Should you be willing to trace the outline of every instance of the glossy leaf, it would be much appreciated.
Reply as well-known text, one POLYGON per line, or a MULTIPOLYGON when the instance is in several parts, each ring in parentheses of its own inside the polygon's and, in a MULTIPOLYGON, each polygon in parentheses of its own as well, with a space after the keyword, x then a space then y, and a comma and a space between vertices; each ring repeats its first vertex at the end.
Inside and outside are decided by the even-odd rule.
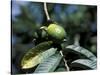
POLYGON ((67 46, 66 49, 69 51, 71 51, 85 55, 86 57, 93 61, 96 61, 97 59, 95 55, 93 53, 86 49, 82 47, 75 45, 69 45, 71 46, 67 46), (71 50, 69 50, 69 49, 70 49, 71 50))
POLYGON ((55 71, 57 72, 61 72, 66 71, 66 69, 62 67, 60 68, 59 68, 55 71))
POLYGON ((43 62, 36 68, 35 73, 42 73, 53 72, 59 64, 60 60, 61 62, 62 55, 61 57, 60 53, 57 53, 51 56, 43 62))
POLYGON ((46 50, 48 51, 44 51, 44 52, 39 54, 32 58, 31 56, 30 59, 27 61, 23 61, 26 62, 23 66, 23 69, 31 68, 35 66, 43 61, 47 58, 55 53, 57 49, 52 48, 50 49, 46 50))
POLYGON ((97 67, 97 63, 94 61, 92 61, 88 59, 80 59, 73 61, 71 65, 71 67, 79 67, 85 69, 96 69, 97 67))
POLYGON ((54 54, 57 49, 54 48, 51 48, 52 41, 45 42, 41 43, 33 48, 31 49, 25 54, 24 57, 22 58, 22 60, 21 60, 21 66, 22 66, 22 69, 28 69, 28 68, 31 68, 37 65, 38 64, 46 58, 52 55, 52 54, 54 54), (51 49, 50 49, 51 48, 51 49))

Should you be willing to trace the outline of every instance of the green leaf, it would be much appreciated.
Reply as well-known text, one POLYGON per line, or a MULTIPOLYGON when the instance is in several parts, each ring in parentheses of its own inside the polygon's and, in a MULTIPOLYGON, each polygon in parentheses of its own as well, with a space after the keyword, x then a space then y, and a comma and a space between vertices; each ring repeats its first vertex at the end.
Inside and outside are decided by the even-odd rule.
POLYGON ((71 51, 72 51, 76 53, 79 53, 84 55, 88 58, 93 61, 96 61, 97 59, 95 55, 93 53, 86 49, 82 47, 75 45, 70 45, 65 48, 69 51, 71 51), (71 50, 69 50, 69 49, 70 49, 71 50))
POLYGON ((39 44, 40 44, 29 50, 24 56, 21 61, 21 66, 22 66, 22 69, 28 69, 28 68, 31 68, 37 65, 37 64, 39 64, 41 61, 43 61, 45 58, 47 58, 55 53, 57 49, 54 48, 51 48, 52 41, 44 42, 39 44), (51 48, 51 49, 50 48, 51 48))
POLYGON ((97 63, 94 61, 92 61, 88 59, 80 59, 76 60, 71 63, 71 67, 79 67, 85 69, 96 69, 97 67, 97 63))
POLYGON ((59 68, 54 72, 59 72, 66 71, 66 69, 62 67, 60 68, 59 68))
POLYGON ((61 60, 62 56, 61 57, 60 53, 55 53, 55 54, 46 59, 45 61, 40 64, 38 64, 40 65, 36 68, 35 73, 42 73, 53 72, 59 64, 61 60))
POLYGON ((43 61, 47 58, 55 53, 57 49, 53 48, 48 49, 47 51, 43 51, 45 52, 39 54, 34 57, 29 57, 31 58, 27 61, 24 61, 25 64, 23 66, 23 69, 31 68, 35 66, 43 61), (25 62, 26 62, 27 63, 25 63, 25 62))

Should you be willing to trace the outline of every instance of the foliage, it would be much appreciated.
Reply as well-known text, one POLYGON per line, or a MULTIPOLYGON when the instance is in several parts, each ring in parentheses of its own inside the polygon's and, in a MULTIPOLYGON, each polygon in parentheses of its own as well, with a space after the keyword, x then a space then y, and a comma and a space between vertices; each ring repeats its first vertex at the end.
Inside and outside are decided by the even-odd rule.
POLYGON ((43 62, 36 68, 35 73, 40 73, 53 72, 59 64, 60 60, 61 62, 62 55, 61 57, 60 53, 56 52, 58 53, 55 53, 55 54, 51 56, 43 62))
POLYGON ((97 26, 96 28, 97 20, 97 15, 96 17, 97 11, 97 7, 95 6, 83 5, 65 4, 51 3, 47 3, 49 15, 50 15, 52 21, 56 23, 64 28, 67 34, 66 37, 66 41, 60 44, 58 43, 47 44, 49 42, 53 40, 48 40, 47 33, 39 28, 43 26, 47 26, 52 22, 48 21, 47 22, 46 16, 44 12, 43 3, 41 2, 33 2, 17 1, 12 1, 12 20, 11 18, 12 26, 12 74, 27 73, 35 73, 52 72, 56 72, 67 71, 64 60, 65 59, 70 70, 71 71, 79 70, 96 69, 97 65, 97 46, 97 26), (27 60, 27 63, 30 65, 26 68, 28 69, 22 69, 22 66, 26 66, 24 65, 26 64, 20 63, 26 61, 27 56, 30 60, 31 61, 27 60), (80 37, 81 38, 76 41, 80 44, 79 45, 75 45, 74 43, 75 41, 74 39, 77 34, 80 36, 80 37), (63 56, 58 52, 62 50, 63 56), (21 68, 20 66, 21 64, 21 68))
POLYGON ((56 49, 52 48, 48 50, 46 49, 50 48, 51 43, 49 40, 48 42, 44 42, 40 44, 34 48, 33 48, 26 53, 23 58, 21 63, 22 69, 26 69, 31 68, 42 62, 42 61, 50 56, 55 53, 56 49))

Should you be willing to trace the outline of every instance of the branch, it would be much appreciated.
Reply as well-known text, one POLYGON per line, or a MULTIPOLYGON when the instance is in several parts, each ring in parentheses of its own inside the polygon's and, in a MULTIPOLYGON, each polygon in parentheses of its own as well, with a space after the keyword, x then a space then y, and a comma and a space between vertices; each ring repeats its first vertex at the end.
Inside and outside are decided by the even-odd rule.
POLYGON ((60 53, 62 55, 64 63, 65 63, 66 70, 69 71, 70 70, 67 64, 67 63, 66 59, 65 59, 63 54, 61 50, 60 53))
POLYGON ((48 21, 49 19, 50 21, 50 17, 48 13, 47 8, 46 2, 44 2, 44 10, 48 21))
POLYGON ((76 34, 74 38, 74 45, 75 45, 79 46, 80 44, 79 45, 80 35, 78 34, 76 34))

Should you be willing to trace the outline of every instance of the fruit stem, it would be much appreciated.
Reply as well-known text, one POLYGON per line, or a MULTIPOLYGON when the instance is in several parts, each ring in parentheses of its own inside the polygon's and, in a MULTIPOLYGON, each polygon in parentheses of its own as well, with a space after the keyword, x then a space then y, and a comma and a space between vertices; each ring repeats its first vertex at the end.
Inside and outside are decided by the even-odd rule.
POLYGON ((65 64, 66 70, 69 71, 70 71, 69 67, 68 67, 66 59, 65 59, 62 51, 61 49, 60 53, 63 58, 63 60, 65 64))
POLYGON ((47 5, 45 1, 44 4, 44 10, 48 21, 49 19, 50 21, 50 17, 47 10, 47 5))

